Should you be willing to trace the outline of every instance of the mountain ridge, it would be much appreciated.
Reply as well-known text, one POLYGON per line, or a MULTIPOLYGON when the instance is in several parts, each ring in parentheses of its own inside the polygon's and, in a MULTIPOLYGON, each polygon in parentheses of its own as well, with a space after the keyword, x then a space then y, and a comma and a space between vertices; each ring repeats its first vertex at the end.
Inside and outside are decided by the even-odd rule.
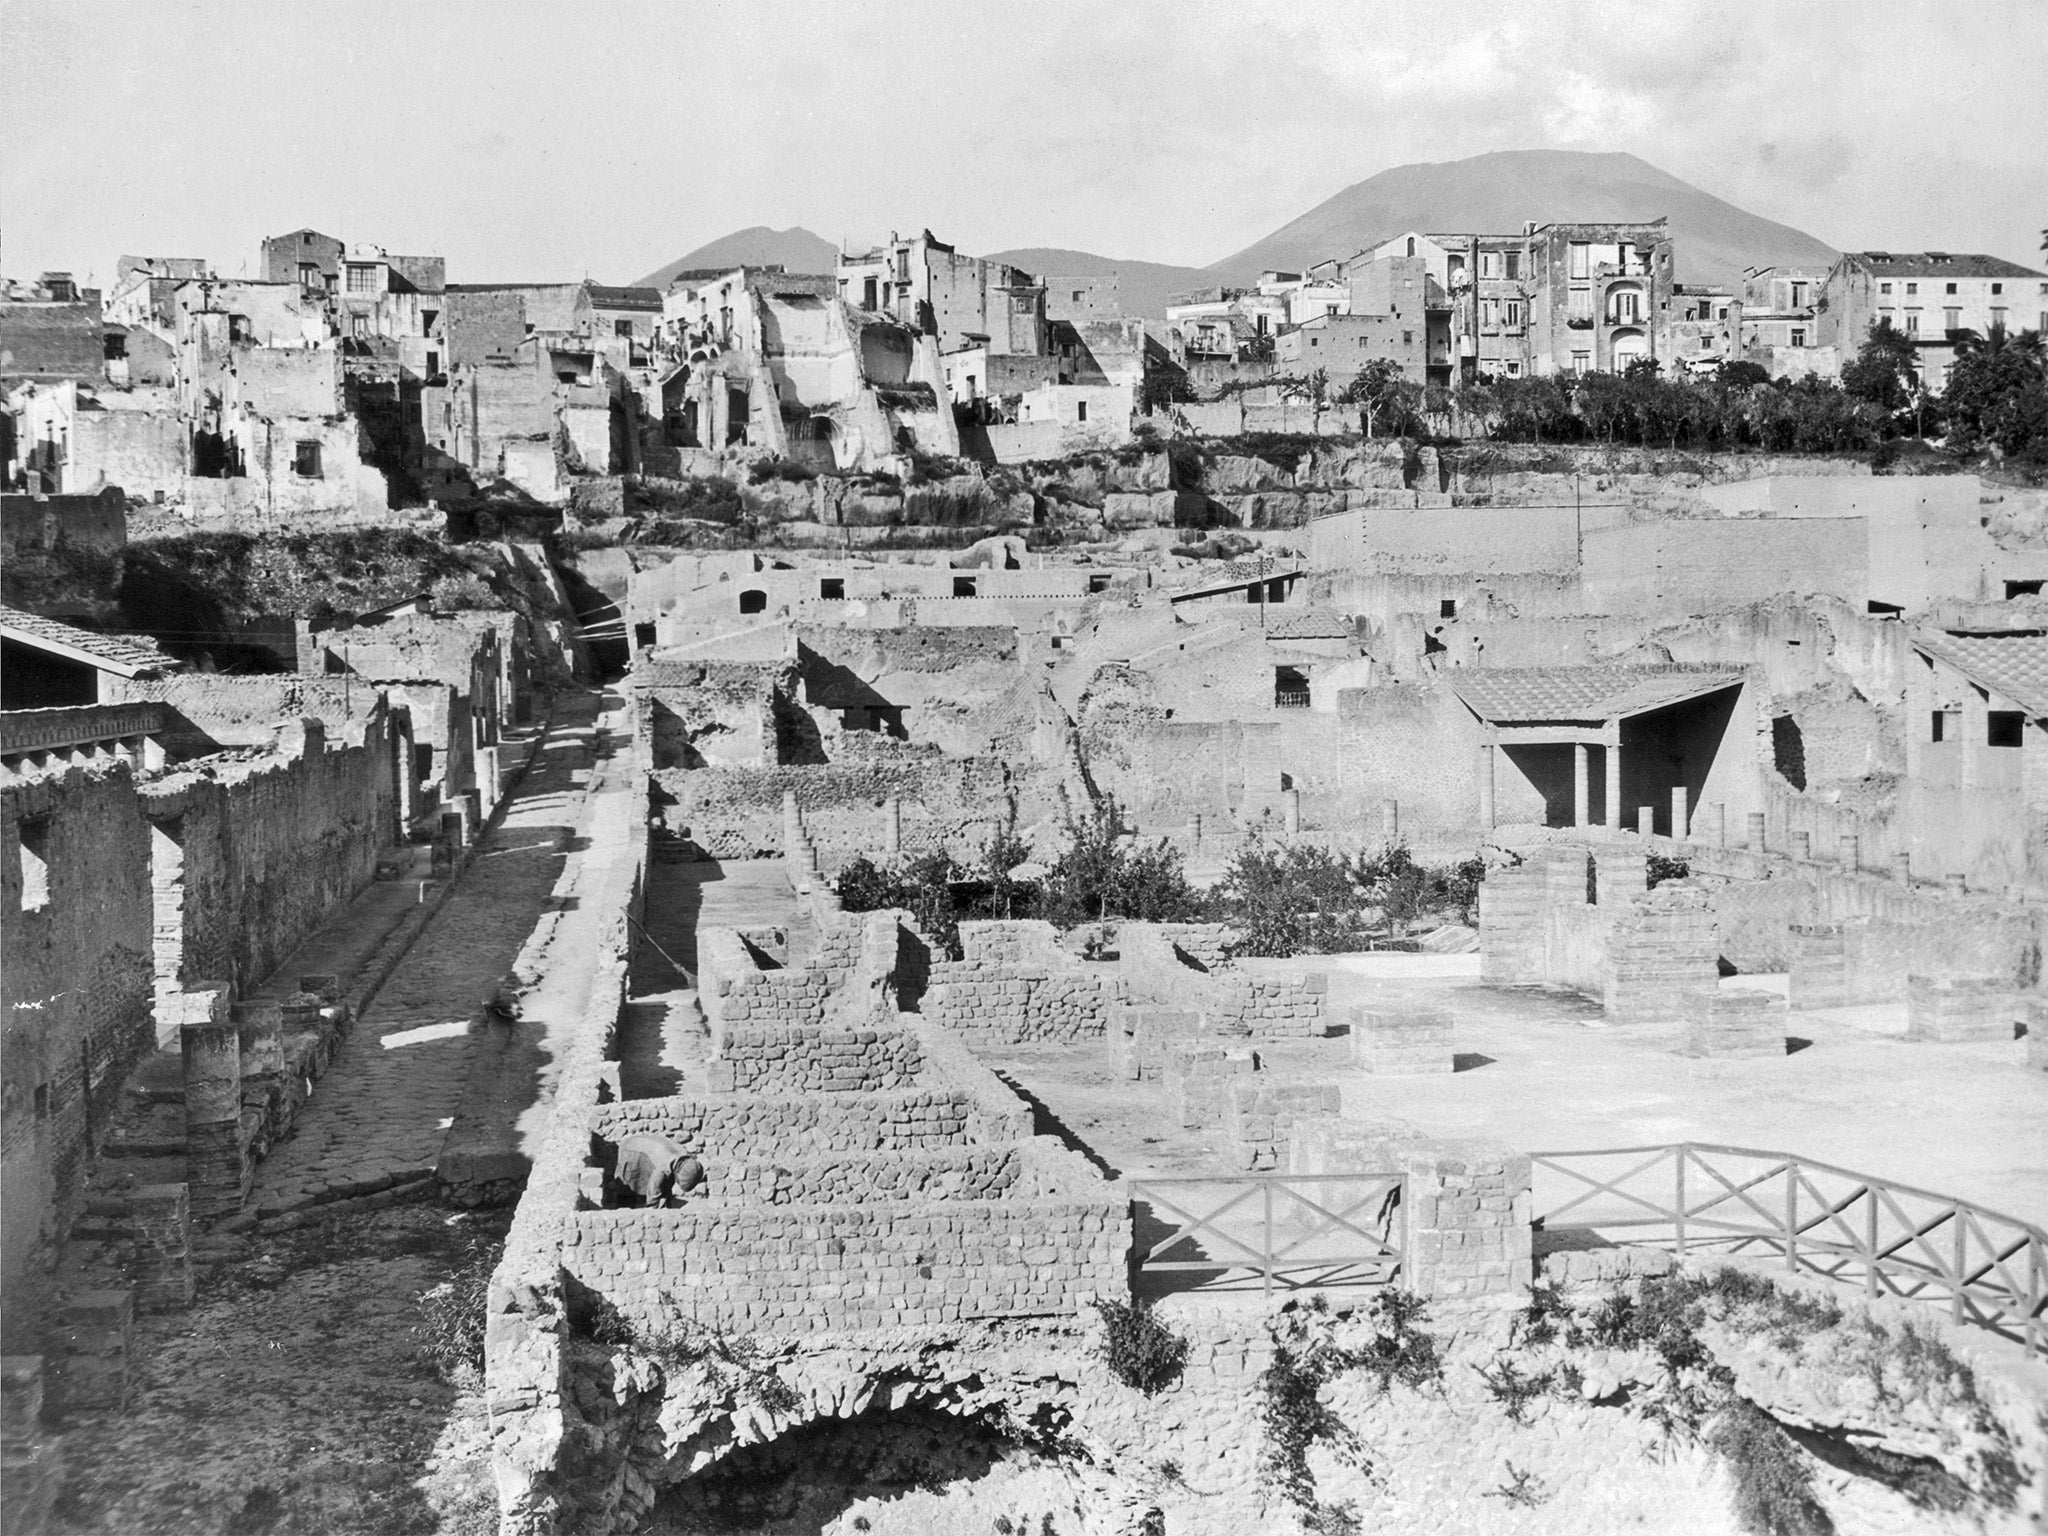
POLYGON ((829 273, 835 270, 839 247, 798 224, 782 231, 758 224, 715 239, 658 268, 632 285, 663 290, 682 271, 719 269, 729 270, 744 266, 782 265, 789 272, 829 273))

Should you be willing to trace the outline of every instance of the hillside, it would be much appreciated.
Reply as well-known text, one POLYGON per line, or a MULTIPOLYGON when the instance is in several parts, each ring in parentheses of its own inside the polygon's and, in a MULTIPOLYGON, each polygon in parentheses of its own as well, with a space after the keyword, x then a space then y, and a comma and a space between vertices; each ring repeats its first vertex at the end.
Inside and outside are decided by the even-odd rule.
POLYGON ((779 264, 790 272, 829 273, 835 270, 838 247, 799 225, 779 231, 763 226, 755 226, 729 234, 695 249, 637 280, 636 285, 663 289, 682 271, 697 269, 722 269, 779 264))
POLYGON ((1295 270, 1318 260, 1349 255, 1367 244, 1411 229, 1440 232, 1508 233, 1520 230, 1526 221, 1608 221, 1668 217, 1676 248, 1679 281, 1740 284, 1743 267, 1775 262, 1827 267, 1837 252, 1808 234, 1748 213, 1629 154, 1540 150, 1498 152, 1453 162, 1399 166, 1350 186, 1259 241, 1207 268, 1210 281, 1247 283, 1267 268, 1295 270))
POLYGON ((1126 314, 1162 321, 1169 297, 1217 282, 1215 276, 1197 268, 1138 261, 1126 261, 1076 250, 1056 248, 1020 248, 989 253, 989 259, 1008 262, 1040 277, 1091 276, 1114 272, 1119 276, 1120 301, 1126 314))

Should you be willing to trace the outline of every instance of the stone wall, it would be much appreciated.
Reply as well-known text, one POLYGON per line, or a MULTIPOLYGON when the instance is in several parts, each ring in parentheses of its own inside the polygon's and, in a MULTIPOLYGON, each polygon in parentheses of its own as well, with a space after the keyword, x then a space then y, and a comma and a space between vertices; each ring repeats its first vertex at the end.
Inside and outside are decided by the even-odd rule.
POLYGON ((846 1029, 800 1025, 754 1025, 732 1022, 729 1015, 723 1027, 714 1030, 716 1056, 707 1069, 710 1086, 716 1091, 795 1093, 873 1093, 905 1088, 918 1080, 923 1064, 922 1046, 914 1032, 892 1029, 846 1029))
POLYGON ((934 962, 920 1007, 924 1018, 972 1045, 1061 1042, 1103 1038, 1123 983, 1110 969, 1074 961, 1059 950, 1052 925, 1034 921, 971 921, 960 924, 963 960, 934 962))
POLYGON ((1119 965, 1129 999, 1200 1012, 1214 1032, 1265 1038, 1322 1036, 1328 1032, 1327 976, 1322 973, 1272 973, 1242 970, 1229 962, 1224 932, 1219 925, 1152 924, 1125 922, 1118 927, 1119 965))
POLYGON ((6 1286, 5 1354, 32 1352, 44 1277, 70 1222, 97 1137, 114 1113, 120 1082, 151 1044, 152 913, 149 836, 127 765, 109 764, 0 788, 0 999, 4 999, 4 1085, 0 1088, 0 1282, 6 1286))
POLYGON ((327 918, 372 880, 379 854, 397 837, 399 808, 390 715, 381 707, 349 725, 332 745, 317 718, 287 723, 279 732, 276 751, 260 758, 206 758, 143 783, 141 810, 156 831, 161 902, 171 903, 182 934, 182 956, 166 983, 214 977, 245 986, 267 975, 327 918))
POLYGON ((660 1134, 709 1156, 740 1160, 809 1153, 860 1152, 881 1153, 1006 1143, 1030 1135, 1029 1108, 1004 1089, 1001 1102, 965 1086, 926 1085, 892 1092, 842 1096, 715 1095, 638 1100, 602 1105, 590 1114, 591 1134, 611 1142, 642 1131, 660 1134))

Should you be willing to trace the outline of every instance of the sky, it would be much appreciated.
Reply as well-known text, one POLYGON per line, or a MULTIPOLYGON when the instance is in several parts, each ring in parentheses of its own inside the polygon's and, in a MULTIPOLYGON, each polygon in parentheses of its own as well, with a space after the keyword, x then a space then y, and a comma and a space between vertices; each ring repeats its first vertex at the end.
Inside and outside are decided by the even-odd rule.
POLYGON ((927 227, 969 253, 1047 244, 1133 259, 1203 266, 1239 250, 1348 185, 1396 165, 1528 147, 1627 151, 1734 204, 1846 248, 1981 250, 2039 267, 2048 193, 2048 0, 1588 0, 1413 6, 1245 0, 1003 0, 551 0, 227 0, 0 0, 0 273, 22 279, 51 268, 109 283, 119 254, 204 255, 223 273, 256 272, 260 239, 306 226, 403 253, 446 255, 450 281, 632 279, 742 226, 801 224, 835 242, 927 227))

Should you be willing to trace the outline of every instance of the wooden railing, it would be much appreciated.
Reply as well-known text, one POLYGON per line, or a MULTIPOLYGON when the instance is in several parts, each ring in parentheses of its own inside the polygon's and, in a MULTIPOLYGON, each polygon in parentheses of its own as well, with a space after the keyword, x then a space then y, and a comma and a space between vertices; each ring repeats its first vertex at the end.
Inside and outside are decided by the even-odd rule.
POLYGON ((1630 1241, 1667 1241, 1681 1254, 1702 1251, 1734 1256, 1764 1253, 1782 1257, 1786 1267, 1860 1285, 1866 1294, 1945 1304, 1952 1318, 2022 1340, 2030 1350, 2048 1350, 2048 1235, 2040 1227, 1960 1200, 1781 1152, 1696 1143, 1532 1154, 1535 1224, 1541 1231, 1636 1229, 1630 1241))
POLYGON ((1133 1284, 1148 1276, 1187 1276, 1186 1289, 1244 1289, 1256 1275, 1262 1292, 1270 1293, 1275 1284, 1293 1288, 1388 1284, 1399 1272, 1403 1261, 1400 1211, 1405 1195, 1405 1176, 1397 1172, 1142 1179, 1125 1180, 1138 1240, 1133 1249, 1133 1284), (1149 1243, 1146 1234, 1164 1224, 1173 1230, 1149 1243))

